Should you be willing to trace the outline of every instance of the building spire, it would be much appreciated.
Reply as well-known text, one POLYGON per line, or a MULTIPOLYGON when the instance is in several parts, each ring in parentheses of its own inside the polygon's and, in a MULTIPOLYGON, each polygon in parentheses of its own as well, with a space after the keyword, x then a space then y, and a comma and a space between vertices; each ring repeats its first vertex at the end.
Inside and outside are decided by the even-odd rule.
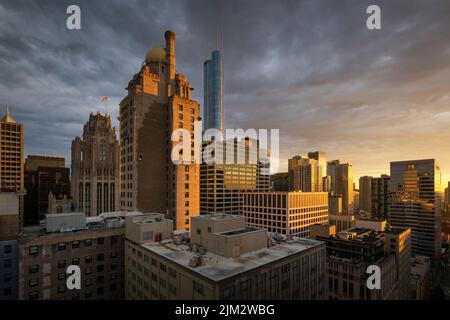
POLYGON ((216 31, 216 51, 220 50, 219 49, 219 24, 217 24, 216 31))
POLYGON ((17 122, 12 118, 9 106, 6 106, 6 113, 4 117, 3 116, 2 121, 6 122, 15 123, 17 122))

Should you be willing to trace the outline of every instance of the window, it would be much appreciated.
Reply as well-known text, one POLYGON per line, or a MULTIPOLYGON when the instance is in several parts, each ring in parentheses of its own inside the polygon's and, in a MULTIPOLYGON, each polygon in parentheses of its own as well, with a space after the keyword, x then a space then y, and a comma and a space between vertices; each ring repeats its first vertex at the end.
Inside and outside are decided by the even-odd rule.
POLYGON ((204 295, 204 289, 203 285, 199 283, 194 280, 193 281, 193 290, 198 293, 202 295, 204 295))
POLYGON ((81 260, 77 257, 73 257, 75 258, 72 258, 72 265, 79 265, 80 261, 81 260))
POLYGON ((75 249, 80 247, 80 242, 78 241, 73 241, 72 244, 72 248, 75 249))
POLYGON ((6 254, 10 254, 12 251, 12 246, 10 245, 5 245, 4 248, 4 253, 6 254))
POLYGON ((99 287, 98 289, 97 287, 97 295, 102 295, 104 292, 104 288, 103 287, 99 287))
POLYGON ((102 253, 98 254, 97 255, 97 261, 103 261, 104 259, 104 254, 102 253))
POLYGON ((92 240, 88 239, 90 240, 86 240, 85 239, 84 244, 86 247, 91 246, 92 246, 92 240))
POLYGON ((66 291, 66 284, 60 284, 62 285, 58 285, 57 290, 58 293, 62 293, 66 291))
POLYGON ((160 270, 164 272, 168 271, 167 270, 167 268, 165 264, 160 263, 160 270))
POLYGON ((58 251, 62 251, 66 249, 66 243, 64 242, 60 242, 62 243, 58 243, 58 251))
POLYGON ((92 273, 92 267, 85 267, 85 274, 88 275, 92 273))
POLYGON ((66 261, 64 260, 59 260, 57 263, 58 268, 65 268, 66 266, 66 261))
POLYGON ((186 183, 185 185, 185 189, 189 189, 189 183, 186 183))
POLYGON ((178 116, 179 120, 183 120, 183 114, 179 114, 179 118, 178 116))
POLYGON ((104 282, 104 276, 98 276, 97 279, 97 284, 105 283, 104 282))
POLYGON ((152 258, 151 261, 152 266, 157 266, 157 260, 152 258))
POLYGON ((35 265, 30 265, 29 268, 29 273, 31 274, 38 273, 39 271, 39 265, 37 264, 33 264, 35 265))
POLYGON ((169 275, 174 278, 176 278, 177 274, 177 271, 171 268, 169 268, 169 275))
POLYGON ((29 300, 35 300, 39 298, 39 292, 37 291, 33 291, 29 293, 29 300))
POLYGON ((195 114, 195 109, 193 108, 191 108, 190 111, 191 114, 195 114))
POLYGON ((111 268, 110 266, 111 270, 116 270, 117 268, 117 263, 116 262, 112 262, 111 264, 111 268))
POLYGON ((39 278, 33 278, 29 280, 29 287, 35 287, 39 285, 39 278))
POLYGON ((183 111, 183 106, 181 105, 178 106, 179 111, 183 111))
POLYGON ((29 255, 37 255, 39 251, 38 246, 33 246, 29 248, 29 255))
POLYGON ((85 287, 89 287, 92 286, 92 279, 91 278, 87 278, 85 281, 85 287))
POLYGON ((110 278, 112 280, 116 280, 117 278, 117 273, 111 273, 110 278))
POLYGON ((67 279, 66 278, 66 274, 65 272, 62 272, 58 273, 58 279, 59 281, 67 279))
POLYGON ((85 263, 92 263, 92 256, 85 256, 85 263))
POLYGON ((4 296, 10 296, 12 293, 12 288, 8 287, 9 288, 4 288, 3 293, 4 296))
POLYGON ((12 273, 5 273, 4 276, 4 281, 3 279, 4 283, 8 283, 12 281, 12 273))
POLYGON ((97 272, 103 272, 104 270, 104 265, 98 265, 97 268, 97 272))
POLYGON ((177 288, 171 284, 169 282, 169 292, 175 295, 177 294, 177 288))
POLYGON ((104 243, 104 238, 98 238, 97 241, 97 245, 103 245, 104 243))

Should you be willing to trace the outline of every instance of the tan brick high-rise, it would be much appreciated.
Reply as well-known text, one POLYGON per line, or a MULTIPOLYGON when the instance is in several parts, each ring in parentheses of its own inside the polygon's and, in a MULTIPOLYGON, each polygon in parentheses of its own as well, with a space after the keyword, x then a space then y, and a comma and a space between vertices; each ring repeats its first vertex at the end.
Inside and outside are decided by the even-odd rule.
POLYGON ((120 159, 121 181, 121 209, 128 211, 136 210, 150 212, 160 212, 174 220, 176 229, 189 229, 190 217, 199 215, 199 164, 173 164, 171 157, 172 148, 177 142, 171 142, 172 131, 180 128, 187 129, 193 136, 194 130, 194 123, 199 117, 199 104, 191 98, 191 87, 185 76, 176 72, 175 55, 175 33, 166 30, 165 34, 166 48, 153 48, 148 51, 140 71, 132 77, 127 87, 128 95, 120 102, 120 144, 121 152, 120 159))
POLYGON ((0 182, 0 192, 10 192, 23 191, 24 187, 24 172, 23 168, 24 154, 24 134, 23 125, 15 121, 12 117, 8 109, 6 114, 0 121, 0 182))

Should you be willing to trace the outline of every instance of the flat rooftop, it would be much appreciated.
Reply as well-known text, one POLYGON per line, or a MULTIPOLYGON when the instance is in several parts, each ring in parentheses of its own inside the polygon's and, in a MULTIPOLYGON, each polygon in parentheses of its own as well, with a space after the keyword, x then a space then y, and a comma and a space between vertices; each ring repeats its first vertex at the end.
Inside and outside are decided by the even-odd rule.
POLYGON ((300 253, 319 246, 324 246, 325 250, 325 243, 311 239, 295 238, 295 239, 280 243, 270 247, 242 254, 238 257, 225 257, 209 252, 201 256, 203 260, 202 266, 192 267, 189 264, 192 257, 200 255, 190 250, 189 246, 185 244, 176 244, 171 240, 167 240, 159 243, 151 242, 140 245, 144 248, 168 260, 211 280, 217 282, 232 277, 236 275, 262 266, 284 258, 294 254, 300 253))

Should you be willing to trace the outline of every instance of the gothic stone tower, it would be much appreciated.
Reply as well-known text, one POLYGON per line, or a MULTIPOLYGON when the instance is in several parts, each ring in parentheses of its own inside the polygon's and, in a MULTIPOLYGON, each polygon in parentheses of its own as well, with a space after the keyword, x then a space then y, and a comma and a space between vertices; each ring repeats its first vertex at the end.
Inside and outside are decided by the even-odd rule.
POLYGON ((91 113, 89 117, 89 121, 84 125, 83 138, 77 137, 72 141, 72 158, 71 169, 72 197, 74 201, 76 211, 85 212, 87 216, 96 216, 103 212, 110 212, 119 210, 119 175, 118 156, 119 148, 116 136, 116 130, 111 125, 111 120, 109 115, 103 115, 98 112, 95 114, 91 113))

